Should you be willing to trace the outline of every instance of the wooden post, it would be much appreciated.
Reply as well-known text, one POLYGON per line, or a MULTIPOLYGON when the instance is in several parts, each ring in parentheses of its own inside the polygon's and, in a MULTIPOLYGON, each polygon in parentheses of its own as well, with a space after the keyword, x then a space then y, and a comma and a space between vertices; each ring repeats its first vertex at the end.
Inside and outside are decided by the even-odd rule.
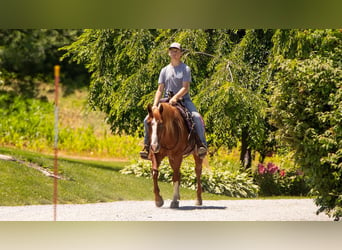
POLYGON ((60 66, 55 64, 54 68, 55 88, 55 99, 54 120, 54 178, 54 189, 53 196, 54 216, 54 221, 58 220, 57 219, 57 212, 58 192, 58 100, 59 94, 58 96, 59 88, 59 84, 60 66))

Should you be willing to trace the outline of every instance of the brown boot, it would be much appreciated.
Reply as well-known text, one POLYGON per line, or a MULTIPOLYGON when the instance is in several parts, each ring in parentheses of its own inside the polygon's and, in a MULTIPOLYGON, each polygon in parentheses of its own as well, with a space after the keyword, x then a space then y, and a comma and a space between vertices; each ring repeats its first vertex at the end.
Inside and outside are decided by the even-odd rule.
POLYGON ((144 145, 144 147, 142 151, 140 151, 140 157, 145 160, 149 160, 149 152, 150 146, 148 145, 144 145))

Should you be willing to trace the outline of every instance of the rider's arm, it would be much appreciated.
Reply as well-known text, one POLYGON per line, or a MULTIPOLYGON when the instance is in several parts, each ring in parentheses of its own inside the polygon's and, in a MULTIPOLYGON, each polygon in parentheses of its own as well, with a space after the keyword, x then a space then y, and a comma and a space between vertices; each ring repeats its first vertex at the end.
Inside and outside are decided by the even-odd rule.
POLYGON ((171 103, 169 104, 174 104, 186 94, 188 93, 190 84, 189 82, 183 82, 183 87, 171 98, 169 102, 171 103))
POLYGON ((165 87, 164 83, 159 83, 158 88, 155 94, 154 101, 152 108, 152 109, 157 108, 159 102, 162 96, 164 89, 164 85, 165 87))

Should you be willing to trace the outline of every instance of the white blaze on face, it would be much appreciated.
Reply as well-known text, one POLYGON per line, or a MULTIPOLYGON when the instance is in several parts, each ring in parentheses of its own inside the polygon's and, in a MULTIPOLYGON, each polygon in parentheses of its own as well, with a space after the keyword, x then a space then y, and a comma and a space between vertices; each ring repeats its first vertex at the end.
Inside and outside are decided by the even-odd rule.
POLYGON ((156 150, 158 146, 158 142, 157 129, 157 122, 154 117, 151 123, 152 127, 152 129, 151 146, 153 151, 157 151, 156 150))

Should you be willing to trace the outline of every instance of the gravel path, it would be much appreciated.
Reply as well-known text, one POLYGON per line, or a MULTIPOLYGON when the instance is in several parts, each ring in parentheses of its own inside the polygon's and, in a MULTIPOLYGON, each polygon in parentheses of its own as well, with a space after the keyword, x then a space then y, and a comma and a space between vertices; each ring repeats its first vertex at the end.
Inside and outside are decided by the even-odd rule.
MULTIPOLYGON (((165 201, 164 207, 160 208, 156 208, 153 201, 122 201, 107 203, 88 204, 76 205, 57 205, 57 221, 329 221, 333 220, 324 214, 315 215, 317 208, 312 199, 274 199, 270 200, 232 200, 204 201, 204 206, 195 206, 194 201, 184 200, 180 200, 180 209, 169 209, 170 200, 165 201)), ((53 220, 53 205, 36 205, 34 206, 28 206, 0 207, 0 221, 49 221, 53 220)))

